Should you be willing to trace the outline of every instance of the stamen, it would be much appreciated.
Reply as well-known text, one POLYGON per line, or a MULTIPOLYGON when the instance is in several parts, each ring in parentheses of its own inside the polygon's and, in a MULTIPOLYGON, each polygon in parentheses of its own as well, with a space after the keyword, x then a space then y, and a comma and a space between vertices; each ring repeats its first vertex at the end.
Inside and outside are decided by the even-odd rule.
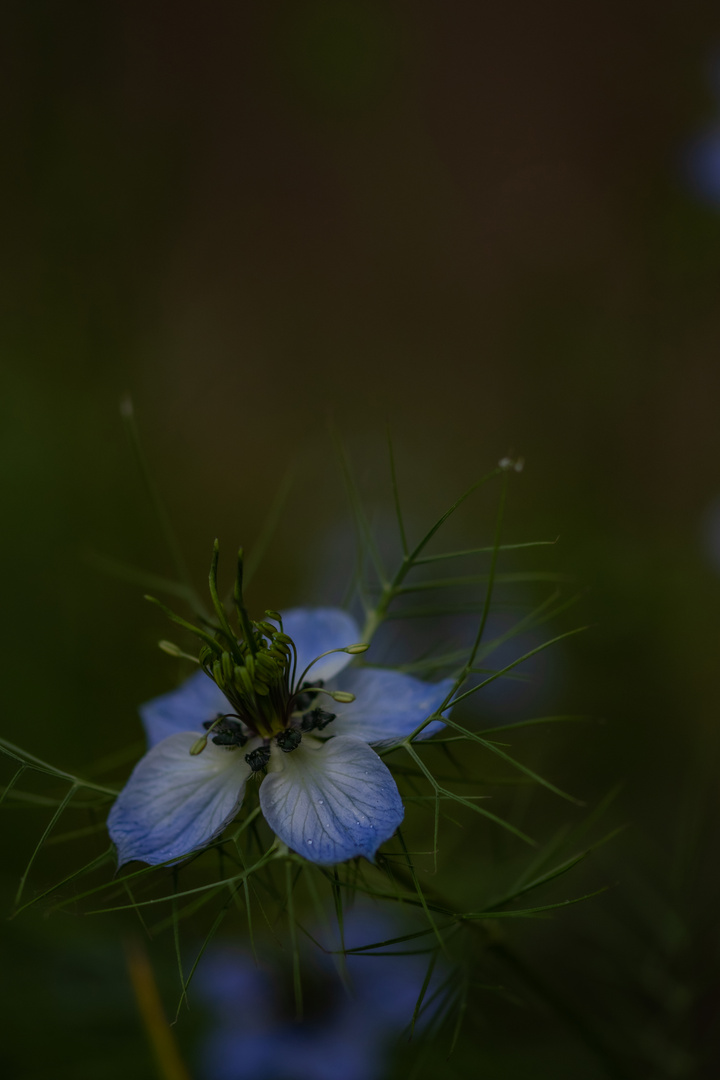
POLYGON ((224 746, 232 746, 243 747, 248 741, 248 737, 234 732, 221 732, 213 737, 212 741, 215 745, 224 746))
POLYGON ((293 752, 299 746, 302 739, 302 734, 297 728, 289 728, 279 733, 276 737, 276 742, 279 748, 285 753, 293 752))
POLYGON ((223 721, 221 729, 233 730, 242 733, 242 727, 236 714, 218 714, 213 721, 205 721, 202 726, 208 731, 216 725, 220 726, 220 721, 223 721))
POLYGON ((162 640, 157 643, 160 649, 167 654, 176 658, 181 658, 190 660, 198 665, 200 662, 199 658, 187 653, 174 643, 167 640, 162 640))
POLYGON ((312 692, 314 697, 318 694, 324 694, 332 698, 339 703, 350 703, 356 700, 355 695, 349 692, 341 691, 330 691, 322 689, 320 685, 312 686, 307 686, 307 684, 303 684, 303 690, 294 694, 290 699, 290 704, 294 706, 305 694, 309 695, 312 692))
POLYGON ((308 672, 317 662, 325 657, 336 653, 343 652, 353 655, 368 651, 369 645, 360 643, 345 647, 341 647, 329 650, 321 654, 311 661, 302 673, 296 683, 301 683, 304 679, 308 672))
MULTIPOLYGON (((295 678, 298 667, 297 649, 291 637, 284 633, 282 619, 278 612, 269 610, 265 613, 270 620, 251 620, 243 595, 243 549, 238 552, 237 575, 233 593, 238 623, 237 631, 233 628, 218 591, 219 545, 215 541, 209 576, 210 591, 214 609, 212 621, 200 616, 200 626, 193 626, 160 605, 175 623, 194 633, 202 643, 197 661, 205 673, 225 695, 233 712, 206 726, 208 736, 217 726, 215 744, 230 747, 244 744, 250 734, 269 740, 287 727, 293 712, 307 710, 320 690, 314 687, 302 697, 297 689, 303 682, 295 678), (230 714, 243 724, 241 728, 227 723, 230 714)), ((208 739, 204 734, 191 747, 193 756, 205 750, 208 739)), ((173 656, 187 655, 171 642, 163 642, 163 648, 173 656)), ((349 647, 349 651, 363 651, 365 646, 349 647)), ((253 759, 261 769, 263 755, 253 759)))
POLYGON ((315 729, 322 730, 336 718, 336 714, 330 713, 318 707, 311 711, 304 713, 302 717, 301 726, 302 731, 308 732, 315 729))
POLYGON ((287 635, 282 630, 279 632, 275 632, 272 639, 273 647, 280 650, 292 650, 293 658, 292 670, 290 680, 290 685, 294 686, 296 682, 297 656, 297 652, 295 644, 292 638, 287 635))
POLYGON ((270 750, 269 746, 264 745, 257 748, 251 752, 245 755, 245 760, 250 767, 253 773, 259 772, 265 769, 270 757, 270 750))
POLYGON ((211 731, 223 721, 224 717, 221 713, 210 725, 207 729, 207 733, 203 736, 200 736, 192 745, 189 752, 191 756, 196 756, 203 752, 207 745, 208 738, 211 731))
POLYGON ((227 713, 218 717, 214 722, 207 721, 202 724, 208 732, 216 725, 218 733, 213 737, 212 742, 217 745, 243 747, 248 741, 248 736, 244 734, 242 725, 238 719, 232 719, 227 713))
POLYGON ((324 685, 323 680, 317 680, 315 686, 307 682, 302 684, 300 691, 295 697, 295 706, 301 711, 306 711, 316 697, 318 692, 324 685))
POLYGON ((222 649, 221 645, 207 632, 200 628, 195 626, 176 614, 164 604, 156 598, 146 594, 145 599, 159 607, 167 616, 173 622, 201 639, 214 655, 220 656, 222 649))

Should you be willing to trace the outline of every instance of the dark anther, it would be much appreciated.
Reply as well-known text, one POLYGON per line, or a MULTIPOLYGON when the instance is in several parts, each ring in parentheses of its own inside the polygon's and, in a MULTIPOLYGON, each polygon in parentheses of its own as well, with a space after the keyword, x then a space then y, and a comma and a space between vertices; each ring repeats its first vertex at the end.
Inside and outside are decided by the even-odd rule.
POLYGON ((270 750, 269 746, 262 746, 245 755, 245 759, 253 772, 257 772, 262 771, 266 767, 270 757, 270 750))
POLYGON ((294 728, 289 728, 276 735, 276 743, 283 752, 288 753, 296 749, 299 745, 303 736, 300 731, 294 728))
POLYGON ((296 707, 301 711, 307 710, 317 696, 317 689, 324 687, 324 681, 319 679, 314 682, 304 682, 300 689, 301 691, 296 698, 296 707), (305 693, 301 692, 312 686, 313 689, 305 693))
POLYGON ((321 730, 336 718, 336 714, 328 712, 317 706, 316 708, 303 714, 301 724, 302 731, 308 732, 316 729, 321 730))
POLYGON ((215 721, 207 721, 203 723, 203 727, 207 730, 212 729, 217 733, 212 737, 212 742, 217 745, 224 746, 244 746, 249 739, 243 732, 242 726, 239 722, 221 714, 215 721))
POLYGON ((221 732, 213 736, 212 741, 215 744, 221 746, 235 746, 242 747, 247 743, 248 737, 239 732, 221 732))

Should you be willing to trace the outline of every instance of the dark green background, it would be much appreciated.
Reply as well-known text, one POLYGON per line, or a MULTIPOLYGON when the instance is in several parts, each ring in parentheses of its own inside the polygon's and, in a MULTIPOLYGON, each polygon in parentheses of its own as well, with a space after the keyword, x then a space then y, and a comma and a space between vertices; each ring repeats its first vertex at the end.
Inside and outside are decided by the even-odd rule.
MULTIPOLYGON (((118 399, 132 393, 153 472, 200 587, 213 538, 250 545, 290 464, 297 467, 295 487, 250 597, 260 607, 313 601, 321 562, 349 520, 327 425, 333 423, 354 457, 371 504, 388 507, 383 426, 391 424, 408 518, 419 529, 505 452, 524 455, 526 471, 512 486, 507 539, 561 538, 535 566, 569 572, 587 591, 576 617, 595 628, 565 647, 557 706, 605 721, 540 740, 544 768, 591 803, 619 780, 625 784, 607 822, 631 827, 575 879, 576 891, 612 883, 611 894, 553 920, 523 927, 517 945, 612 1047, 617 1076, 715 1076, 718 981, 716 801, 720 581, 702 550, 703 515, 719 492, 720 215, 693 203, 679 180, 683 142, 715 117, 705 72, 720 37, 715 4, 613 0, 604 3, 292 2, 196 4, 33 0, 4 6, 2 347, 4 730, 8 738, 72 770, 141 737, 136 704, 167 686, 170 670, 153 646, 166 627, 133 586, 98 572, 91 556, 103 554, 161 573, 172 572, 118 419, 118 399)), ((153 1075, 113 923, 36 915, 6 925, 3 950, 5 1057, 18 1078, 153 1075)), ((479 995, 454 1058, 439 1047, 430 1067, 449 1077, 594 1077, 606 1074, 561 1013, 505 972, 524 1005, 479 995)), ((2 882, 5 909, 46 812, 4 808, 2 882)), ((470 505, 455 536, 474 544, 492 535, 492 502, 470 505)), ((31 889, 64 873, 66 853, 60 844, 39 859, 31 889)), ((191 1023, 180 1034, 191 1058, 191 1023)), ((173 998, 172 970, 159 974, 173 998)))

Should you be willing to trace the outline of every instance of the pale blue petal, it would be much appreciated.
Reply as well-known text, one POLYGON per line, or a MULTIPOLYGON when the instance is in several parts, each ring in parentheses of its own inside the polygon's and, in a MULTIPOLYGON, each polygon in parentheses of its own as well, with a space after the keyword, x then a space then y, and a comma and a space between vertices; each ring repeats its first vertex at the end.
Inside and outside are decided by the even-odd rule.
POLYGON ((202 732, 203 721, 215 719, 216 714, 229 711, 231 707, 223 694, 213 680, 202 671, 197 671, 176 689, 154 698, 140 706, 139 711, 146 731, 149 750, 169 736, 179 732, 202 732))
POLYGON ((112 808, 108 820, 108 831, 117 849, 119 866, 133 859, 154 864, 180 858, 203 846, 216 836, 234 816, 241 803, 247 778, 251 771, 244 759, 244 751, 219 747, 210 742, 201 754, 193 756, 188 752, 198 737, 193 732, 173 734, 146 754, 137 765, 112 808))
MULTIPOLYGON (((453 685, 453 679, 445 679, 435 683, 425 682, 406 674, 385 669, 369 668, 353 668, 345 672, 337 682, 339 688, 355 694, 356 700, 348 705, 332 703, 324 707, 336 713, 336 718, 326 730, 327 735, 353 735, 369 743, 389 743, 400 740, 410 734, 442 704, 453 685)), ((424 728, 417 738, 426 738, 443 729, 442 721, 433 721, 424 728)))
MULTIPOLYGON (((360 643, 360 631, 354 618, 343 610, 334 608, 317 608, 313 609, 295 608, 283 614, 283 630, 294 640, 298 655, 298 665, 296 674, 298 678, 309 664, 318 656, 329 650, 360 643)), ((327 680, 345 668, 353 659, 348 653, 334 653, 313 665, 304 681, 327 680)))
POLYGON ((403 819, 404 810, 396 784, 389 770, 364 741, 351 737, 330 738, 325 742, 305 736, 297 749, 285 755, 274 747, 269 773, 260 786, 260 804, 266 820, 277 836, 291 848, 312 862, 329 865, 361 855, 371 859, 381 844, 390 838, 403 819))

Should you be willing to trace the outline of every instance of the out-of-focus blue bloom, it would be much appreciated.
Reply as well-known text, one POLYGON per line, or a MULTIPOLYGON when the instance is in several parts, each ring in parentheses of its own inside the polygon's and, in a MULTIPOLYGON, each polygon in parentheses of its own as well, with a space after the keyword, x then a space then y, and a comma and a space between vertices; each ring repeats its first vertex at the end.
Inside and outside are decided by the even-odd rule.
MULTIPOLYGON (((303 957, 303 992, 305 1019, 296 1021, 291 973, 278 965, 258 967, 244 948, 225 945, 208 949, 193 984, 196 994, 212 1011, 212 1024, 201 1048, 199 1073, 203 1080, 380 1080, 393 1043, 410 1022, 427 971, 428 957, 409 954, 405 956, 351 955, 345 958, 349 987, 342 986, 332 957, 317 950, 303 957)), ((345 947, 351 949, 391 938, 406 929, 368 912, 350 912, 345 922, 345 947)), ((436 992, 441 976, 436 974, 427 989, 419 1025, 437 1012, 439 1003, 436 992)), ((338 949, 338 941, 329 946, 338 949)))
POLYGON ((708 69, 708 82, 716 102, 718 117, 714 122, 708 125, 687 143, 682 154, 682 168, 685 184, 694 196, 701 201, 712 206, 720 208, 720 58, 715 57, 708 69))
MULTIPOLYGON (((298 685, 288 687, 293 712, 282 732, 261 737, 257 731, 234 722, 239 735, 237 745, 207 744, 199 754, 196 747, 206 725, 219 714, 233 714, 233 707, 215 682, 201 670, 177 689, 146 704, 140 709, 150 745, 111 810, 107 825, 121 864, 134 859, 154 864, 180 859, 205 845, 222 831, 238 812, 250 774, 268 767, 259 794, 263 814, 276 835, 293 850, 315 863, 330 865, 359 855, 371 858, 402 821, 404 810, 393 776, 369 744, 389 744, 405 737, 441 706, 453 683, 450 678, 431 685, 401 672, 361 667, 344 671, 353 657, 337 650, 360 640, 360 630, 352 617, 338 608, 292 609, 282 618, 284 633, 293 640, 297 653, 298 685), (322 693, 345 692, 356 700, 333 705, 333 714, 318 709, 302 712, 315 702, 318 686, 322 693), (300 682, 307 668, 312 668, 312 685, 304 694, 300 682)), ((423 738, 442 728, 442 723, 436 720, 422 731, 423 738)))
POLYGON ((699 135, 686 147, 683 158, 684 173, 687 185, 694 196, 707 204, 720 208, 720 124, 716 124, 699 135))

